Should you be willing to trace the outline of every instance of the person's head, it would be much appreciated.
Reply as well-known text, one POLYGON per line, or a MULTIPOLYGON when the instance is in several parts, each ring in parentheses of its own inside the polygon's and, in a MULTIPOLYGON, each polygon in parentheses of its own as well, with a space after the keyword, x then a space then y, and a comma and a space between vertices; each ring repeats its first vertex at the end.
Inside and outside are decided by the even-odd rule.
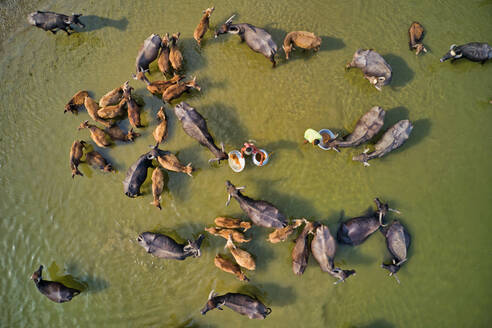
POLYGON ((315 139, 313 142, 313 145, 317 145, 321 142, 320 141, 319 139, 315 139))

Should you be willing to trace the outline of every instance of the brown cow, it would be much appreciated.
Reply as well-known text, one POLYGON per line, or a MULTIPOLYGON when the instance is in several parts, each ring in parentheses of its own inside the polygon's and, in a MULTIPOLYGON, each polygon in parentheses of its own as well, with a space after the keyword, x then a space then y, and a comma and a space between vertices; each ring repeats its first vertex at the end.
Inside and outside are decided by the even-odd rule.
POLYGON ((256 269, 256 265, 254 260, 251 254, 241 249, 236 247, 232 241, 231 237, 229 234, 228 240, 226 244, 226 246, 230 251, 236 261, 240 266, 252 271, 256 269))
POLYGON ((251 228, 251 223, 247 221, 242 221, 241 219, 222 217, 217 217, 214 221, 214 222, 218 227, 229 228, 241 228, 245 229, 242 231, 246 232, 249 229, 251 228))
POLYGON ((201 45, 201 41, 203 37, 207 31, 209 27, 209 19, 211 15, 214 10, 214 6, 203 11, 204 14, 194 32, 194 38, 197 42, 200 47, 201 45))
POLYGON ((79 141, 75 140, 72 145, 71 147, 70 154, 70 166, 72 173, 72 177, 73 179, 75 175, 78 175, 83 176, 83 175, 78 169, 78 165, 80 164, 82 156, 83 156, 83 148, 84 148, 86 144, 83 140, 79 141))
POLYGON ((221 270, 234 275, 241 281, 249 281, 249 280, 241 270, 239 265, 236 264, 229 260, 222 257, 218 254, 214 257, 214 262, 215 266, 221 270))
POLYGON ((123 85, 122 85, 110 91, 100 98, 99 103, 99 107, 104 107, 117 104, 120 102, 123 97, 123 85))
POLYGON ((322 39, 314 34, 315 33, 304 31, 295 31, 287 34, 284 40, 283 44, 283 48, 286 55, 286 59, 289 59, 290 52, 294 49, 293 44, 299 48, 308 49, 314 49, 314 51, 318 51, 320 47, 322 39))
POLYGON ((99 106, 91 97, 87 96, 84 100, 84 105, 89 115, 94 121, 99 123, 109 128, 112 124, 112 122, 110 122, 106 121, 99 117, 97 113, 100 107, 99 106))
POLYGON ((101 170, 105 172, 114 172, 114 170, 112 166, 101 154, 94 150, 86 154, 86 162, 95 168, 99 168, 101 170))
POLYGON ((88 119, 79 125, 78 131, 85 128, 89 129, 91 136, 92 140, 100 147, 104 148, 110 145, 111 144, 107 139, 108 136, 103 130, 96 126, 88 123, 88 119))
POLYGON ((178 41, 180 36, 180 32, 176 32, 178 33, 173 34, 170 40, 170 52, 169 59, 172 66, 175 71, 179 71, 182 67, 183 62, 183 58, 181 52, 178 47, 177 44, 178 41))
POLYGON ((304 219, 299 219, 297 220, 296 220, 291 224, 283 228, 279 228, 277 229, 273 232, 269 234, 269 238, 267 240, 272 243, 276 243, 285 241, 287 238, 289 236, 294 232, 296 228, 300 226, 303 222, 308 222, 304 219))
POLYGON ((164 175, 162 171, 159 167, 156 167, 153 172, 152 177, 152 186, 153 202, 151 203, 150 204, 155 206, 161 210, 162 209, 160 204, 161 196, 164 186, 164 175))
POLYGON ((232 229, 220 229, 215 227, 212 227, 203 229, 213 235, 223 237, 224 239, 228 239, 230 235, 231 236, 232 236, 233 241, 237 243, 242 243, 251 241, 251 237, 250 239, 246 239, 244 235, 242 233, 232 229))
POLYGON ((423 38, 425 32, 423 27, 420 23, 416 22, 413 22, 410 27, 408 31, 409 37, 409 44, 410 50, 412 50, 416 49, 416 55, 420 54, 422 51, 427 52, 427 50, 421 42, 423 38))
POLYGON ((163 107, 161 107, 157 114, 157 117, 160 122, 153 132, 153 136, 156 141, 158 144, 162 143, 167 136, 168 131, 167 128, 167 117, 163 107))
POLYGON ((161 81, 163 80, 150 82, 145 75, 143 71, 138 71, 140 72, 136 75, 132 75, 134 79, 143 81, 146 85, 147 90, 154 95, 158 94, 161 95, 171 86, 179 82, 183 77, 177 74, 174 74, 173 78, 170 79, 166 81, 161 81))
POLYGON ((161 152, 157 158, 160 165, 164 168, 170 171, 176 172, 180 172, 185 173, 192 177, 192 173, 193 169, 191 165, 191 163, 189 163, 185 166, 181 164, 178 158, 173 153, 166 151, 161 151, 161 152))
POLYGON ((115 125, 114 125, 109 128, 106 128, 105 131, 108 135, 109 134, 112 140, 127 141, 133 141, 136 137, 140 136, 140 134, 133 131, 133 127, 128 133, 125 133, 119 126, 115 125))
POLYGON ((186 82, 177 82, 179 83, 173 85, 166 89, 166 91, 162 94, 162 98, 163 102, 168 103, 172 100, 177 98, 179 97, 185 92, 189 91, 189 89, 193 88, 198 90, 199 91, 202 89, 196 83, 196 77, 194 77, 193 80, 186 82))
POLYGON ((171 66, 169 60, 170 53, 169 44, 169 35, 170 34, 166 33, 165 37, 162 38, 161 49, 161 51, 158 60, 158 65, 159 69, 162 73, 164 76, 169 73, 170 73, 171 69, 171 66))
POLYGON ((100 108, 97 113, 100 118, 105 119, 110 119, 118 117, 124 114, 124 106, 126 102, 126 98, 124 98, 116 105, 110 105, 100 108))
POLYGON ((132 127, 137 128, 142 127, 140 119, 140 110, 137 104, 131 94, 131 92, 133 88, 129 86, 129 82, 128 81, 124 83, 123 89, 123 93, 127 103, 127 109, 129 121, 132 126, 132 127))
POLYGON ((84 105, 85 97, 88 97, 88 92, 83 90, 78 92, 69 100, 69 101, 65 106, 64 112, 65 114, 68 110, 69 111, 73 114, 77 114, 78 112, 79 107, 83 106, 84 105))

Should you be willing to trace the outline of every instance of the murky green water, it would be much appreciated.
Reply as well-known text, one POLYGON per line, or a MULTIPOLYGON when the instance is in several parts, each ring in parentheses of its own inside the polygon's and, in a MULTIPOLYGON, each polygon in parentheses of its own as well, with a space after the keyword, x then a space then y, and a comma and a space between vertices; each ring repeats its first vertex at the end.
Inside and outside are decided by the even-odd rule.
MULTIPOLYGON (((213 4, 205 1, 106 1, 0 1, 3 26, 0 66, 0 174, 1 290, 0 326, 8 327, 124 326, 137 327, 327 327, 490 327, 492 321, 490 215, 492 199, 490 170, 492 106, 492 63, 438 63, 451 44, 475 41, 492 42, 492 1, 423 1, 415 3, 396 1, 214 1, 213 26, 238 12, 238 20, 266 28, 279 46, 287 31, 310 30, 324 38, 320 53, 295 52, 289 63, 281 59, 275 71, 264 57, 251 51, 233 35, 212 40, 210 32, 200 51, 191 36, 203 10, 213 4), (178 153, 183 163, 192 162, 197 169, 194 178, 169 172, 161 212, 151 206, 151 179, 143 185, 144 196, 131 200, 123 194, 122 181, 127 169, 153 142, 152 134, 161 100, 150 95, 139 81, 130 81, 145 102, 142 118, 145 126, 135 144, 120 144, 101 151, 119 171, 115 174, 103 174, 82 163, 83 178, 70 179, 68 156, 73 139, 90 140, 88 130, 76 131, 79 123, 89 118, 84 110, 77 116, 63 114, 63 106, 77 90, 88 89, 96 99, 131 77, 138 48, 149 34, 181 31, 186 73, 196 77, 203 90, 182 97, 204 115, 215 140, 224 142, 228 150, 237 148, 249 138, 274 154, 266 168, 247 167, 241 174, 234 174, 227 165, 209 166, 210 152, 184 133, 169 106, 170 133, 162 148, 178 153), (409 260, 399 273, 401 286, 378 266, 389 257, 382 234, 377 233, 359 248, 339 247, 337 264, 358 272, 344 284, 334 286, 332 277, 321 272, 313 257, 303 277, 294 276, 291 266, 292 241, 274 245, 266 243, 267 229, 251 229, 254 241, 243 246, 257 258, 257 271, 248 273, 251 282, 247 285, 216 269, 212 261, 217 252, 223 253, 224 240, 206 235, 200 258, 168 262, 151 257, 135 242, 138 233, 149 230, 167 233, 183 240, 197 235, 219 215, 242 216, 236 201, 226 208, 225 179, 246 187, 245 194, 272 202, 290 217, 305 217, 321 221, 335 232, 340 219, 361 215, 372 206, 372 199, 378 195, 403 212, 399 217, 413 236, 409 260), (402 148, 366 168, 350 159, 365 148, 344 150, 339 154, 301 145, 305 128, 330 128, 343 133, 350 132, 358 118, 375 104, 387 109, 385 129, 401 119, 409 119, 415 124, 411 137, 402 148), (263 322, 252 321, 227 309, 199 315, 211 289, 221 293, 241 291, 259 296, 274 312, 263 322), (358 47, 373 48, 382 54, 394 69, 392 85, 379 93, 355 70, 345 73, 344 66, 358 47), (35 9, 82 13, 87 29, 68 38, 63 32, 54 35, 28 26, 24 16, 35 9), (71 302, 60 305, 48 301, 28 278, 41 263, 47 268, 46 277, 86 290, 71 302), (431 52, 418 58, 407 47, 407 28, 414 19, 420 21, 428 31, 424 42, 431 52)), ((152 79, 160 78, 156 65, 152 67, 152 79)))

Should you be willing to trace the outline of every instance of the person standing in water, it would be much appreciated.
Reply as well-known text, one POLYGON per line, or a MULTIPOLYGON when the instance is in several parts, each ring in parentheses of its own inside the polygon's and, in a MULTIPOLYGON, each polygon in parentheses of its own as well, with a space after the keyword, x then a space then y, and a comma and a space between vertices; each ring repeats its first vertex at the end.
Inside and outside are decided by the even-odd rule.
MULTIPOLYGON (((317 144, 318 146, 321 142, 321 147, 322 145, 325 150, 325 148, 329 149, 332 147, 329 147, 329 143, 332 139, 329 133, 324 132, 320 133, 317 131, 313 129, 310 128, 305 131, 304 136, 304 144, 310 143, 316 146, 317 144)), ((332 148, 338 151, 337 147, 332 148)))
POLYGON ((316 146, 317 145, 323 140, 323 136, 317 131, 316 131, 313 129, 310 128, 306 130, 304 134, 304 144, 310 143, 316 146))

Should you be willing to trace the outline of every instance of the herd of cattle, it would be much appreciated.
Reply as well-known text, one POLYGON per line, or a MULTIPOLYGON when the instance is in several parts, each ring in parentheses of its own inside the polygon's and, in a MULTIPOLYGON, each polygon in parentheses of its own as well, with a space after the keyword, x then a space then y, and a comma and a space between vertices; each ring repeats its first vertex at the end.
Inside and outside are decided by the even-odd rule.
MULTIPOLYGON (((392 256, 392 262, 381 266, 399 281, 396 274, 406 260, 410 243, 410 235, 404 226, 397 220, 385 225, 384 220, 389 211, 398 212, 376 198, 377 210, 368 215, 349 219, 340 225, 335 239, 326 225, 304 219, 297 219, 289 223, 285 216, 272 204, 263 200, 256 200, 242 194, 240 190, 245 187, 236 187, 228 180, 225 186, 228 194, 227 206, 233 197, 252 222, 239 219, 219 217, 215 219, 215 227, 205 228, 208 233, 227 239, 226 246, 236 263, 218 254, 213 261, 219 269, 232 274, 242 281, 249 281, 242 269, 255 270, 256 264, 253 255, 235 245, 251 241, 243 234, 253 225, 273 229, 267 240, 272 243, 282 242, 304 225, 296 240, 292 255, 293 273, 300 275, 304 273, 311 252, 323 271, 337 279, 336 284, 355 274, 355 270, 345 270, 335 266, 337 242, 354 246, 362 244, 372 233, 380 230, 386 240, 387 247, 392 256)), ((80 124, 79 129, 89 129, 92 140, 99 147, 108 147, 115 141, 132 141, 141 134, 133 130, 141 127, 140 107, 132 92, 132 88, 127 81, 120 86, 110 91, 97 102, 84 90, 77 92, 65 106, 65 110, 76 114, 80 108, 85 108, 92 119, 102 125, 104 129, 85 121, 80 124), (132 129, 126 133, 117 125, 117 121, 127 116, 132 129)), ((183 57, 178 47, 179 31, 170 37, 153 34, 146 39, 137 56, 134 78, 145 83, 147 90, 154 95, 160 95, 165 105, 192 89, 200 90, 195 78, 182 83, 183 57), (150 82, 145 74, 149 71, 149 65, 156 60, 166 80, 150 82)), ((152 181, 153 205, 161 209, 160 198, 164 185, 163 169, 192 175, 192 164, 182 165, 176 155, 157 147, 167 138, 167 117, 163 106, 157 114, 159 123, 153 132, 156 144, 130 167, 123 182, 125 194, 130 197, 137 197, 146 178, 148 169, 153 168, 152 181), (155 169, 153 159, 157 160, 158 165, 155 169)), ((202 255, 200 249, 204 236, 200 234, 196 240, 181 244, 167 235, 145 232, 138 236, 137 241, 147 252, 159 258, 181 260, 202 255)), ((229 159, 223 145, 217 146, 207 127, 206 121, 197 110, 184 101, 174 106, 174 112, 185 133, 210 150, 214 156, 210 161, 219 161, 229 159)), ((276 66, 277 46, 270 34, 265 30, 246 23, 232 24, 233 15, 215 31, 215 37, 224 33, 236 34, 253 50, 264 55, 276 66)), ((256 298, 238 293, 229 293, 219 296, 212 290, 201 313, 225 306, 252 319, 263 319, 272 311, 256 298)), ((372 139, 381 129, 384 123, 385 111, 376 105, 360 118, 353 132, 342 140, 335 138, 329 141, 328 146, 336 150, 345 147, 356 147, 372 139)), ((356 67, 361 69, 365 77, 378 90, 392 81, 392 69, 382 56, 373 50, 358 49, 346 68, 356 67)), ((376 144, 373 153, 365 152, 352 158, 367 165, 369 160, 380 157, 401 146, 408 138, 413 127, 409 120, 401 120, 387 130, 376 144)), ((53 33, 63 29, 70 36, 72 24, 86 27, 80 20, 80 14, 66 15, 50 12, 37 11, 28 16, 28 23, 53 33)), ((42 278, 43 265, 31 276, 39 291, 51 300, 59 303, 69 301, 81 291, 42 278)), ((452 45, 441 61, 463 58, 483 62, 492 58, 492 47, 485 43, 474 42, 459 46, 452 45)), ((318 51, 321 45, 321 38, 310 32, 296 31, 287 34, 282 45, 287 61, 294 47, 318 51)), ((78 168, 88 144, 82 140, 75 140, 70 150, 70 165, 72 176, 83 175, 78 168)), ((420 23, 414 22, 409 28, 410 49, 415 49, 417 54, 428 51, 422 43, 424 29, 420 23)), ((112 165, 96 150, 85 152, 85 162, 104 171, 113 171, 112 165)), ((205 10, 193 35, 199 46, 209 27, 209 20, 214 7, 205 10)))

